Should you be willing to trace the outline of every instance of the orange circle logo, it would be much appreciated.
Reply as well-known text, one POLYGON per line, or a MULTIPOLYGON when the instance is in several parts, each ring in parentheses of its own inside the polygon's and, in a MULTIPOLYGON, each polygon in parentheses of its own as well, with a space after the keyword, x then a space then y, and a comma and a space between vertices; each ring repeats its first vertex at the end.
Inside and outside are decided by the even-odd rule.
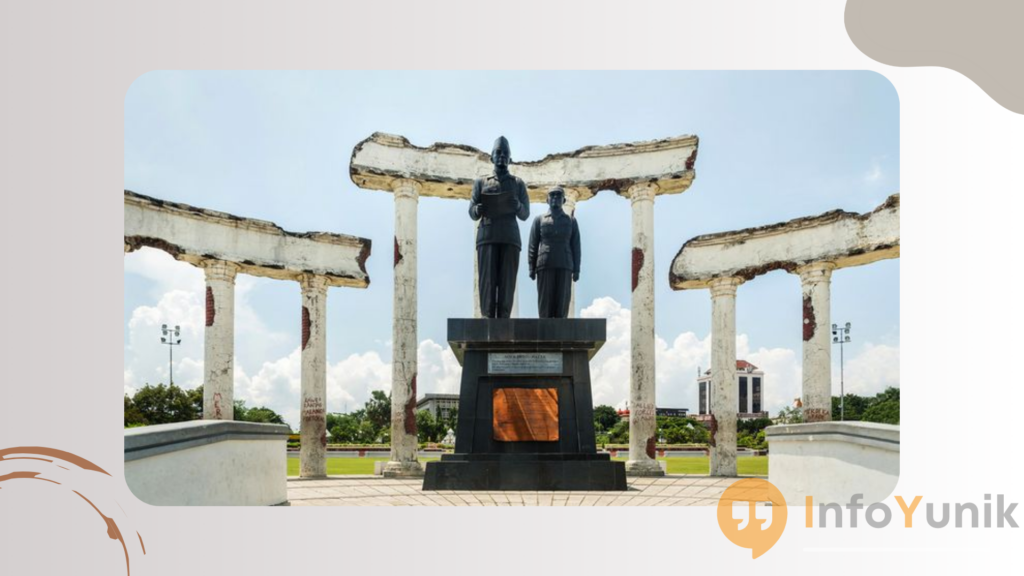
POLYGON ((755 478, 740 479, 728 487, 719 500, 717 512, 718 523, 724 535, 732 542, 738 546, 752 550, 752 558, 756 559, 765 553, 779 540, 786 526, 787 508, 785 499, 779 490, 767 480, 755 478))

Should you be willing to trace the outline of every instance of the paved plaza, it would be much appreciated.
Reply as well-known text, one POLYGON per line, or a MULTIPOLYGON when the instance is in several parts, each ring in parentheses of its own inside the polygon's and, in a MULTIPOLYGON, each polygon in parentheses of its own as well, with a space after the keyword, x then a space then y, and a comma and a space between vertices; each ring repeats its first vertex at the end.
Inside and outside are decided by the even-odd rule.
POLYGON ((534 492, 422 491, 422 479, 387 479, 375 476, 348 476, 314 480, 288 479, 288 497, 291 506, 716 506, 722 493, 738 478, 710 478, 706 476, 675 475, 658 478, 629 478, 629 490, 622 492, 534 492))

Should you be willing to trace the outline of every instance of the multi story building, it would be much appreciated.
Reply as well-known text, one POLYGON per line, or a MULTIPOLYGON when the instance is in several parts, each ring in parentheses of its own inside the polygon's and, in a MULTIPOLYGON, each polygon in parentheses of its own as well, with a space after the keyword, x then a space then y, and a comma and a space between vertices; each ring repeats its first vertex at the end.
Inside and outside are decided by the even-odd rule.
MULTIPOLYGON (((657 408, 656 406, 655 413, 656 417, 682 417, 684 418, 688 416, 689 408, 657 408)), ((629 408, 622 410, 617 410, 617 414, 624 420, 628 420, 630 413, 629 408)))
POLYGON ((427 410, 433 415, 435 419, 448 419, 454 411, 457 411, 459 403, 459 394, 427 394, 417 402, 417 411, 423 410, 427 410))
MULTIPOLYGON (((768 416, 768 412, 763 410, 764 372, 754 365, 744 360, 737 360, 737 371, 738 403, 737 408, 738 418, 743 419, 759 418, 768 416)), ((699 398, 699 420, 709 419, 712 395, 711 372, 710 369, 698 377, 699 398)))

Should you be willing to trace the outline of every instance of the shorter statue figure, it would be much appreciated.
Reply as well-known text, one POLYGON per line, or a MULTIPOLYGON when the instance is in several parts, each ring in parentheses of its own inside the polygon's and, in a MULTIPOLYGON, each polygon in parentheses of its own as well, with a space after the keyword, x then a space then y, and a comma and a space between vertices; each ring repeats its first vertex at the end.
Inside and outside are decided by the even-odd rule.
POLYGON ((539 318, 567 318, 572 294, 572 283, 579 280, 581 254, 580 233, 576 219, 564 212, 565 194, 563 188, 555 186, 549 190, 547 200, 550 209, 548 213, 535 218, 531 230, 528 253, 530 278, 537 281, 538 295, 539 318))

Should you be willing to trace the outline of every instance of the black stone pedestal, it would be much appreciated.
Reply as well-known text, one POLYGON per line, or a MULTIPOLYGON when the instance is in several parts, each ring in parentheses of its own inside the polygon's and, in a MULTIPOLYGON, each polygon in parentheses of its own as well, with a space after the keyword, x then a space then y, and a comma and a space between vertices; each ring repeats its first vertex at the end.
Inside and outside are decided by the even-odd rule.
POLYGON ((610 456, 596 452, 589 361, 607 339, 604 319, 449 319, 449 343, 463 367, 455 453, 442 456, 441 461, 427 463, 423 489, 432 490, 614 491, 627 489, 624 463, 611 461, 610 456))

